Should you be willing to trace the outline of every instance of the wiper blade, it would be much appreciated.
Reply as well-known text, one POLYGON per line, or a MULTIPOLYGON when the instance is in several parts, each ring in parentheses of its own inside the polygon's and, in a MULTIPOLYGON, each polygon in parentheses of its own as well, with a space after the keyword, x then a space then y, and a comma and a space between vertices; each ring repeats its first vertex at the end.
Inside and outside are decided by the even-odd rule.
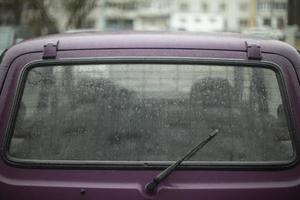
POLYGON ((173 164, 171 165, 156 176, 152 181, 147 184, 146 183, 145 189, 147 193, 152 193, 156 190, 157 186, 173 172, 184 160, 188 160, 189 159, 197 152, 201 149, 217 135, 219 131, 218 129, 214 129, 208 136, 207 138, 202 141, 193 148, 188 152, 181 158, 173 164))

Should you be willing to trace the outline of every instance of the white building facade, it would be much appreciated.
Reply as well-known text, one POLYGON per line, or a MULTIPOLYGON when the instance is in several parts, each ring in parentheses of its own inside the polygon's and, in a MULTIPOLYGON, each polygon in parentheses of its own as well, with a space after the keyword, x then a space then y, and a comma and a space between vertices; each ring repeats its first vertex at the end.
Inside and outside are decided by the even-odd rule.
POLYGON ((210 32, 219 31, 223 31, 224 29, 224 18, 220 15, 209 14, 193 13, 176 13, 174 14, 173 14, 170 21, 170 25, 173 30, 188 31, 206 31, 210 32))
POLYGON ((176 0, 176 4, 174 7, 171 17, 171 28, 174 30, 201 31, 224 31, 239 32, 242 28, 247 27, 248 23, 248 0, 215 0, 211 1, 203 0, 176 0))
POLYGON ((286 27, 287 23, 287 9, 288 1, 286 0, 257 0, 257 17, 256 22, 257 20, 257 26, 262 27, 260 26, 265 26, 270 27, 276 29, 282 29, 286 27))
MULTIPOLYGON (((287 0, 214 0, 210 1, 204 0, 98 0, 97 6, 94 8, 89 17, 94 20, 94 29, 105 31, 134 30, 153 31, 175 30, 216 32, 220 31, 224 32, 240 32, 249 27, 250 13, 250 4, 255 5, 255 13, 254 17, 255 25, 259 27, 266 26, 278 29, 284 28, 287 23, 287 0)), ((56 2, 51 10, 58 19, 57 21, 61 31, 65 31, 66 18, 58 0, 52 0, 56 2)))

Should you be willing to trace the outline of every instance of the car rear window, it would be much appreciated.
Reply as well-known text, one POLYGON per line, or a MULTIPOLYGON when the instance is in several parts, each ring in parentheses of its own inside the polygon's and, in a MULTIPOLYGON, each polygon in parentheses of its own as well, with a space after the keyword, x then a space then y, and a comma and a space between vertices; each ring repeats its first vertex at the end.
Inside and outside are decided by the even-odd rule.
POLYGON ((174 161, 183 155, 192 147, 208 135, 212 129, 219 129, 220 133, 208 144, 191 159, 190 163, 244 163, 290 161, 294 155, 288 124, 286 108, 283 100, 276 71, 268 68, 233 66, 182 64, 107 64, 51 66, 35 67, 30 69, 27 74, 19 105, 8 153, 13 158, 29 160, 52 161, 93 161, 111 163, 119 161, 131 163, 140 162, 155 163, 159 161, 174 161))

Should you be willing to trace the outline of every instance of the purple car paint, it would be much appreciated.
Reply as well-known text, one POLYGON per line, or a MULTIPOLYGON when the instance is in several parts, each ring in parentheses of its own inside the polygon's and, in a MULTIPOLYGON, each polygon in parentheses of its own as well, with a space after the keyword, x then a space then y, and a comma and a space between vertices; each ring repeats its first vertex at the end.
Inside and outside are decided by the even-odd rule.
MULTIPOLYGON (((276 200, 285 199, 295 200, 300 199, 300 168, 297 151, 300 147, 299 139, 300 129, 300 90, 299 80, 300 76, 300 57, 297 51, 289 45, 278 41, 249 38, 233 35, 186 33, 105 33, 90 32, 47 36, 22 42, 8 49, 2 59, 0 67, 0 87, 1 91, 0 102, 0 145, 1 149, 0 172, 0 199, 6 200, 27 199, 87 199, 91 200, 100 199, 173 199, 203 199, 207 200, 220 199, 228 200, 237 199, 251 200, 256 199, 272 199, 276 200), (63 164, 44 163, 40 165, 27 159, 22 162, 8 155, 8 148, 11 137, 9 130, 13 130, 14 116, 18 106, 18 95, 24 69, 34 63, 62 63, 76 60, 76 62, 93 60, 96 64, 116 61, 123 63, 139 62, 156 64, 161 63, 175 62, 185 63, 207 61, 212 63, 217 62, 223 62, 232 65, 241 63, 250 66, 268 64, 275 66, 280 73, 283 81, 282 88, 287 97, 286 101, 289 106, 289 115, 293 137, 293 145, 295 156, 291 162, 268 166, 263 163, 249 166, 230 165, 220 166, 216 165, 210 166, 183 167, 173 172, 169 177, 159 184, 155 193, 150 194, 145 191, 145 185, 169 165, 133 167, 118 164, 113 167, 105 167, 92 163, 86 163, 82 165, 69 163, 63 164)), ((218 136, 213 139, 218 141, 218 136)))

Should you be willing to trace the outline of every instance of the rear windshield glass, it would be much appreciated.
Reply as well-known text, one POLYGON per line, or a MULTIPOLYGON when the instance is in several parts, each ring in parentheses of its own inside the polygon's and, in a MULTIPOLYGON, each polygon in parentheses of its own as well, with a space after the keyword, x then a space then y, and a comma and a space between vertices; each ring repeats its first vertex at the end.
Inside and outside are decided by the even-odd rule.
POLYGON ((233 66, 177 64, 101 64, 97 65, 76 65, 37 67, 33 68, 28 72, 9 148, 9 156, 21 159, 51 160, 102 161, 108 162, 123 161, 129 162, 146 161, 175 161, 209 134, 210 130, 216 128, 220 130, 219 134, 190 160, 192 161, 227 162, 254 162, 287 161, 292 159, 294 155, 283 101, 275 71, 265 68, 233 66))

